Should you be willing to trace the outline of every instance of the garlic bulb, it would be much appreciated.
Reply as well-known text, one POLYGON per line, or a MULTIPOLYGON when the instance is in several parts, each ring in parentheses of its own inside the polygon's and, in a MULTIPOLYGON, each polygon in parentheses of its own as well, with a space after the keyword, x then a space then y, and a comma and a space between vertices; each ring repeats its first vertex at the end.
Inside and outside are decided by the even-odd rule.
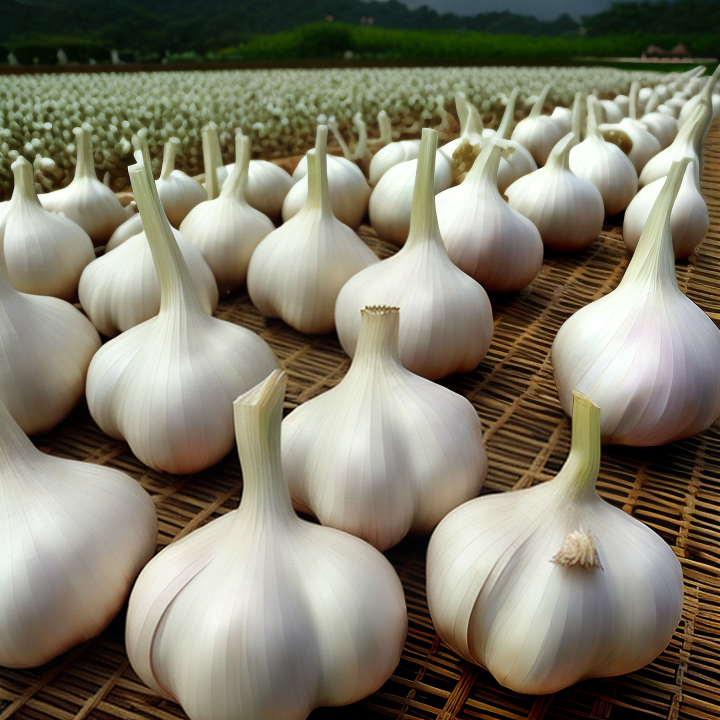
POLYGON ((623 118, 622 112, 618 105, 612 100, 601 99, 597 101, 599 106, 602 110, 606 121, 609 124, 616 124, 621 122, 623 118))
POLYGON ((251 149, 250 140, 237 131, 235 146, 238 154, 237 161, 229 178, 224 184, 218 198, 193 208, 181 224, 180 231, 195 246, 199 249, 214 274, 220 294, 223 295, 244 286, 250 257, 260 241, 274 230, 273 222, 264 214, 250 206, 246 198, 246 191, 251 149))
POLYGON ((72 302, 77 298, 77 287, 83 268, 95 258, 93 245, 87 233, 77 224, 65 218, 45 210, 39 202, 34 186, 32 165, 21 155, 12 165, 15 182, 14 192, 7 212, 0 224, 0 247, 4 248, 4 261, 8 277, 13 286, 21 292, 53 296, 72 302))
MULTIPOLYGON (((251 387, 269 374, 278 364, 263 340, 245 328, 208 316, 200 304, 188 270, 159 203, 152 178, 143 161, 130 168, 130 176, 160 280, 161 300, 159 315, 132 328, 104 345, 94 358, 88 371, 86 394, 90 413, 101 429, 113 437, 126 440, 134 454, 149 467, 173 473, 193 473, 218 462, 232 447, 233 440, 231 404, 233 397, 251 387)), ((110 256, 123 250, 119 247, 110 256)))
POLYGON ((429 533, 448 511, 479 493, 488 465, 482 444, 480 421, 471 403, 459 395, 403 368, 398 353, 399 312, 397 308, 371 307, 363 309, 357 348, 349 372, 336 387, 298 407, 285 418, 282 429, 283 465, 295 506, 316 516, 322 524, 349 532, 384 550, 398 543, 407 533, 429 533))
POLYGON ((647 526, 600 498, 595 489, 600 463, 600 409, 578 393, 574 394, 571 452, 557 476, 547 483, 514 492, 490 495, 471 500, 450 513, 436 528, 429 543, 427 559, 427 592, 430 614, 440 638, 464 659, 485 666, 501 685, 520 693, 551 694, 585 678, 614 676, 638 670, 659 655, 670 641, 683 609, 683 583, 681 566, 671 548, 647 526))
MULTIPOLYGON (((639 119, 646 127, 649 132, 654 135, 659 142, 662 150, 666 149, 674 140, 678 132, 678 124, 676 119, 663 113, 657 112, 653 109, 657 106, 656 102, 658 98, 657 94, 653 94, 651 99, 646 106, 646 112, 639 119)), ((638 112, 640 105, 638 99, 638 112)))
POLYGON ((628 95, 619 94, 614 97, 612 101, 619 108, 622 118, 630 117, 630 99, 628 95))
POLYGON ((454 265, 448 256, 438 228, 435 208, 433 183, 436 154, 437 132, 424 128, 413 196, 410 232, 405 246, 393 256, 356 274, 342 288, 336 301, 335 316, 338 337, 344 350, 352 357, 355 351, 359 332, 361 309, 369 305, 384 305, 401 308, 399 352, 403 365, 411 371, 430 379, 473 370, 487 353, 493 332, 492 309, 486 293, 480 285, 454 265))
POLYGON ((588 113, 586 138, 570 150, 569 167, 575 175, 591 182, 597 187, 603 200, 605 215, 612 216, 625 209, 637 192, 638 186, 638 175, 633 164, 619 147, 605 141, 597 125, 594 97, 589 96, 587 101, 588 113))
POLYGON ((537 100, 534 104, 528 117, 519 122, 512 133, 511 139, 521 144, 530 152, 538 167, 542 167, 546 162, 553 148, 563 136, 563 130, 548 116, 541 115, 542 109, 551 86, 546 84, 537 100))
MULTIPOLYGON (((327 174, 330 203, 333 215, 341 222, 355 230, 359 227, 367 211, 371 190, 361 170, 349 160, 333 156, 327 156, 327 174)), ((307 155, 302 158, 293 176, 295 184, 286 195, 282 208, 282 218, 285 223, 304 207, 308 197, 307 155)), ((316 134, 327 133, 327 127, 319 125, 316 134)))
MULTIPOLYGON (((709 227, 709 213, 697 182, 695 160, 688 165, 670 216, 670 225, 675 259, 687 258, 705 237, 709 227)), ((643 187, 633 199, 625 212, 623 226, 623 239, 629 250, 634 252, 651 210, 667 178, 662 177, 643 187)))
POLYGON ((257 247, 251 258, 247 276, 248 292, 251 300, 262 314, 268 317, 279 317, 292 327, 302 333, 330 333, 335 327, 334 310, 336 298, 341 288, 350 277, 379 261, 371 249, 348 227, 334 217, 329 196, 326 157, 327 126, 319 125, 315 151, 308 155, 308 194, 305 207, 285 224, 268 235, 257 247))
POLYGON ((173 137, 166 142, 163 152, 163 162, 160 177, 156 182, 157 192, 171 226, 178 228, 189 212, 196 206, 206 200, 206 194, 199 183, 184 173, 175 169, 175 157, 180 144, 179 139, 173 137))
POLYGON ((39 666, 79 643, 100 633, 121 608, 136 576, 155 551, 157 521, 153 503, 145 491, 131 477, 109 467, 49 456, 34 447, 0 400, 0 492, 3 508, 0 524, 0 648, 0 666, 18 668, 39 666))
POLYGON ((131 216, 121 225, 116 229, 108 241, 105 246, 105 253, 114 249, 127 240, 143 231, 142 219, 139 213, 136 213, 131 216))
POLYGON ((452 163, 453 154, 463 141, 467 140, 471 144, 478 147, 482 147, 483 143, 483 133, 484 127, 482 119, 479 112, 475 106, 465 100, 461 94, 457 94, 460 96, 455 100, 459 107, 464 107, 461 116, 461 133, 459 137, 452 140, 439 148, 438 152, 446 159, 448 163, 452 163))
POLYGON ((436 196, 437 217, 439 230, 451 260, 490 292, 511 292, 528 286, 541 270, 543 258, 543 243, 539 232, 533 223, 508 205, 498 192, 497 177, 504 141, 491 140, 482 151, 465 179, 459 186, 450 188, 436 196))
POLYGON ((38 196, 44 209, 63 214, 68 219, 80 225, 90 237, 96 246, 103 246, 115 231, 127 218, 125 211, 113 191, 102 183, 96 176, 92 147, 92 128, 85 123, 81 128, 75 128, 74 132, 77 146, 77 161, 74 178, 68 186, 60 190, 38 196))
POLYGON ((393 167, 403 162, 417 158, 419 153, 420 140, 405 140, 403 141, 393 142, 380 149, 373 157, 370 164, 369 175, 369 183, 371 187, 375 186, 386 172, 393 167))
POLYGON ((165 548, 143 569, 130 597, 126 634, 127 653, 134 670, 153 690, 180 703, 191 720, 226 720, 231 717, 264 720, 304 720, 315 706, 352 704, 378 689, 390 676, 399 661, 407 632, 407 613, 401 583, 389 562, 370 545, 348 534, 301 520, 294 514, 281 464, 280 431, 285 374, 277 370, 262 384, 242 396, 234 404, 235 424, 244 485, 240 507, 165 548))
POLYGON ((544 245, 552 250, 571 251, 584 249, 597 239, 604 221, 604 205, 599 191, 591 182, 575 175, 570 168, 569 155, 576 142, 575 133, 569 133, 557 144, 544 167, 516 181, 506 191, 509 206, 532 221, 538 229, 544 245))
MULTIPOLYGON (((417 171, 419 166, 419 160, 408 160, 395 166, 386 172, 372 192, 368 209, 370 223, 380 239, 402 246, 407 240, 411 225, 411 215, 417 171)), ((437 194, 449 188, 452 182, 451 165, 439 150, 436 155, 433 183, 433 193, 437 194)))
POLYGON ((647 221, 634 254, 617 289, 578 311, 560 328, 552 348, 552 361, 561 404, 570 413, 572 390, 582 392, 602 408, 602 434, 605 442, 633 445, 659 445, 698 433, 710 426, 720 415, 720 332, 711 319, 678 289, 670 229, 670 212, 689 162, 687 158, 674 164, 647 221))

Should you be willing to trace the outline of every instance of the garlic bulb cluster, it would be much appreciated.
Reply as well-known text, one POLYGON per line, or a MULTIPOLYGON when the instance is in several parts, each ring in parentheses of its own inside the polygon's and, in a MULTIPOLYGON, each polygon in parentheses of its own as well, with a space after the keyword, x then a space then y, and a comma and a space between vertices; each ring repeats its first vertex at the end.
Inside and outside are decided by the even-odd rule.
POLYGON ((261 240, 274 230, 273 222, 263 213, 255 209, 247 202, 246 193, 250 161, 250 140, 237 131, 236 138, 237 161, 230 176, 223 186, 218 198, 201 204, 191 210, 180 226, 181 233, 199 250, 214 274, 220 294, 223 295, 244 286, 251 255, 261 240))
POLYGON ((490 292, 511 292, 524 288, 532 282, 541 270, 543 258, 543 243, 539 232, 533 223, 508 205, 499 194, 497 178, 504 140, 490 140, 476 160, 466 178, 459 186, 450 188, 436 196, 436 206, 439 231, 452 261, 490 292))
POLYGON ((403 368, 398 353, 399 313, 398 308, 370 307, 363 309, 357 348, 349 372, 336 387, 298 407, 284 419, 282 429, 283 466, 296 508, 315 515, 321 523, 351 533, 384 550, 398 543, 407 533, 428 533, 453 508, 479 493, 488 465, 482 442, 480 421, 471 403, 459 395, 403 368))
MULTIPOLYGON (((343 157, 327 156, 327 170, 329 197, 333 215, 341 222, 354 230, 359 227, 367 211, 371 190, 361 170, 352 162, 343 157)), ((308 170, 307 155, 302 158, 293 175, 295 184, 286 195, 282 208, 282 218, 285 223, 305 206, 308 196, 308 170)), ((327 126, 319 125, 317 130, 316 145, 321 134, 327 135, 327 126)))
POLYGON ((232 718, 303 720, 318 705, 345 705, 359 700, 378 689, 390 676, 399 661, 407 632, 407 613, 401 584, 391 564, 374 547, 348 534, 301 520, 294 513, 283 472, 280 450, 280 430, 285 374, 277 370, 263 383, 242 396, 234 404, 235 424, 244 485, 240 507, 169 545, 144 568, 132 592, 128 611, 126 639, 129 660, 140 678, 159 694, 179 702, 191 720, 225 720, 232 718))
POLYGON ((96 246, 103 246, 114 232, 127 218, 125 211, 113 191, 102 183, 96 176, 92 145, 92 128, 85 124, 80 128, 75 128, 74 132, 77 146, 77 161, 74 178, 68 186, 60 190, 39 196, 40 201, 45 209, 61 214, 82 227, 96 246))
MULTIPOLYGON (((86 392, 89 411, 101 429, 113 437, 126 440, 134 454, 149 467, 172 473, 193 473, 218 462, 232 447, 233 439, 231 403, 233 398, 266 377, 278 365, 271 350, 257 335, 237 325, 208 316, 200 304, 188 270, 157 197, 149 168, 140 162, 130 168, 131 180, 160 280, 161 298, 159 314, 125 332, 104 345, 94 358, 88 371, 86 392)), ((119 247, 110 256, 123 250, 119 247)))
POLYGON ((279 317, 296 330, 309 334, 331 332, 335 326, 334 309, 336 299, 341 288, 352 276, 378 261, 374 253, 351 229, 334 217, 328 187, 326 156, 327 126, 319 125, 315 151, 308 154, 308 194, 304 208, 279 228, 270 233, 255 249, 248 268, 247 283, 250 299, 262 314, 268 317, 279 317))
POLYGON ((634 445, 658 445, 693 435, 709 427, 720 415, 720 332, 711 319, 679 290, 676 277, 669 214, 690 160, 685 159, 674 163, 649 217, 621 283, 614 291, 578 311, 560 327, 552 348, 552 361, 561 404, 570 414, 572 393, 576 389, 602 408, 602 434, 604 442, 634 445))
POLYGON ((582 250, 596 240, 602 228, 605 213, 602 197, 593 183, 572 173, 569 160, 570 153, 576 142, 576 134, 570 133, 558 142, 544 167, 517 180, 506 191, 509 206, 532 221, 539 231, 544 245, 550 249, 564 251, 582 250))
POLYGON ((144 490, 131 477, 109 467, 49 456, 36 449, 0 400, 0 493, 3 509, 0 525, 0 649, 0 666, 18 668, 39 666, 79 643, 99 634, 121 608, 137 575, 156 549, 157 523, 153 502, 144 490))
POLYGON ((563 136, 562 128, 552 120, 550 116, 541 115, 542 109, 551 86, 546 84, 533 106, 528 117, 519 122, 512 133, 511 139, 522 145, 530 152, 538 167, 542 167, 546 162, 553 148, 563 136))
POLYGON ((403 365, 413 372, 431 380, 473 370, 487 353, 493 333, 492 309, 486 293, 480 285, 454 265, 448 256, 438 228, 435 206, 433 181, 436 155, 437 132, 424 128, 414 189, 409 237, 403 248, 393 256, 358 273, 345 284, 338 295, 335 310, 336 327, 341 345, 350 356, 354 355, 359 332, 361 309, 370 305, 384 305, 401 308, 399 352, 403 365))
POLYGON ((604 204, 605 215, 612 216, 625 209, 637 192, 638 186, 638 175, 632 162, 618 146, 605 141, 598 127, 595 108, 595 98, 589 95, 587 102, 588 113, 586 138, 570 150, 569 167, 575 175, 593 183, 599 191, 604 204))
POLYGON ((427 591, 430 614, 440 638, 464 659, 487 667, 500 684, 520 693, 551 694, 585 678, 614 676, 638 670, 659 655, 667 645, 680 618, 683 602, 682 568, 671 548, 648 527, 600 498, 595 489, 600 464, 600 409, 578 393, 574 394, 571 451, 555 479, 517 492, 489 495, 468 502, 451 512, 437 527, 430 540, 427 558, 427 591))
POLYGON ((371 187, 375 187, 385 173, 393 167, 405 161, 416 159, 419 153, 420 140, 401 140, 403 141, 393 142, 386 145, 377 152, 372 158, 369 169, 369 183, 371 187))
POLYGON ((175 169, 175 157, 180 143, 179 139, 172 137, 164 145, 162 170, 159 178, 156 182, 157 192, 171 226, 178 228, 190 211, 196 206, 206 200, 206 194, 199 183, 184 173, 175 169))
POLYGON ((84 267, 95 259, 93 244, 89 236, 79 225, 65 218, 45 210, 40 203, 35 190, 31 164, 21 156, 12 165, 15 181, 14 192, 7 211, 0 223, 0 248, 4 248, 4 261, 8 278, 14 287, 21 292, 42 295, 49 295, 72 302, 76 299, 79 279, 84 267))

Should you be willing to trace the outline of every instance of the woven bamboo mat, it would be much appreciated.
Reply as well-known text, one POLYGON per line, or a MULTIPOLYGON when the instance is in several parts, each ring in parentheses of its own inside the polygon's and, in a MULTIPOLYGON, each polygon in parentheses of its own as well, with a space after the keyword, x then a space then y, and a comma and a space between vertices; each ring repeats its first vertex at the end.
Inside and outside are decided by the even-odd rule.
MULTIPOLYGON (((542 720, 660 718, 720 718, 720 427, 718 423, 701 435, 660 448, 645 449, 610 447, 604 449, 598 490, 609 501, 652 527, 671 545, 682 563, 685 581, 684 615, 669 646, 655 662, 631 676, 583 682, 549 697, 522 696, 501 688, 485 670, 463 662, 438 641, 429 617, 424 590, 425 539, 408 539, 387 553, 403 581, 410 615, 410 629, 401 662, 392 678, 375 694, 354 706, 316 710, 311 719, 368 720, 372 719, 439 720, 488 718, 542 720)), ((549 256, 532 287, 509 297, 494 297, 495 335, 488 356, 474 372, 446 380, 445 384, 469 398, 482 418, 490 464, 484 492, 507 491, 551 479, 565 459, 569 445, 569 424, 558 404, 549 359, 550 346, 559 327, 574 311, 616 287, 628 262, 618 227, 607 225, 596 243, 580 254, 549 256)), ((179 706, 156 696, 140 682, 128 664, 123 645, 123 614, 98 638, 41 668, 23 671, 0 669, 0 720, 168 719, 185 717, 179 706)), ((56 455, 112 466, 133 475, 153 496, 160 521, 159 545, 163 546, 237 505, 242 485, 238 461, 234 453, 214 468, 194 476, 174 478, 145 468, 121 443, 103 436, 82 406, 52 434, 36 439, 39 447, 56 455)), ((278 321, 264 321, 243 295, 222 302, 217 315, 251 328, 267 340, 289 373, 288 410, 336 384, 349 365, 334 336, 305 338, 278 321)), ((715 320, 720 322, 720 122, 708 138, 703 188, 711 213, 711 230, 695 255, 677 267, 681 288, 715 320)), ((362 235, 384 257, 392 251, 364 227, 362 235)))

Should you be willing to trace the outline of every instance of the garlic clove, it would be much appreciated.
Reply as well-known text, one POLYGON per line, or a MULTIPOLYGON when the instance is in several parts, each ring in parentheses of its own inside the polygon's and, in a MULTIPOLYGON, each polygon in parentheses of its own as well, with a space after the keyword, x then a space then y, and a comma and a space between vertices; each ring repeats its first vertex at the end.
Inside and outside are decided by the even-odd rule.
POLYGON ((560 327, 552 349, 552 362, 561 405, 570 413, 572 392, 577 389, 603 408, 602 433, 604 442, 644 446, 658 445, 693 435, 709 427, 720 415, 720 332, 710 318, 680 291, 677 284, 670 228, 670 212, 690 160, 686 158, 675 163, 651 211, 633 256, 620 284, 613 292, 579 310, 560 327))
POLYGON ((400 330, 400 356, 404 366, 413 372, 429 379, 437 379, 451 374, 472 371, 486 354, 492 337, 492 309, 484 289, 453 264, 448 256, 438 229, 434 199, 434 185, 437 132, 424 128, 414 189, 410 231, 407 241, 401 250, 393 256, 358 273, 345 284, 339 293, 335 308, 335 317, 338 337, 344 350, 352 357, 355 351, 359 330, 361 308, 371 305, 386 305, 400 308, 402 315, 400 330))
POLYGON ((13 286, 20 292, 54 296, 72 303, 76 300, 79 279, 84 267, 95 258, 93 244, 87 233, 77 224, 65 218, 45 210, 38 200, 34 185, 32 165, 21 156, 11 165, 16 180, 13 196, 8 212, 0 225, 0 246, 4 251, 4 263, 8 277, 13 286))
POLYGON ((683 585, 681 565, 664 540, 639 521, 601 499, 594 488, 600 465, 600 409, 578 393, 574 396, 571 451, 564 465, 554 480, 518 492, 490 495, 469 501, 447 515, 432 534, 427 555, 427 591, 430 614, 440 638, 464 659, 487 667, 500 684, 518 693, 552 694, 585 678, 612 676, 635 671, 658 657, 670 640, 682 612, 683 585))
POLYGON ((438 226, 450 258, 455 264, 490 292, 512 292, 528 286, 541 270, 543 258, 543 243, 539 232, 532 222, 513 209, 502 199, 497 187, 497 175, 504 144, 503 140, 491 141, 482 151, 462 184, 444 191, 436 196, 438 226))
POLYGON ((336 387, 298 407, 284 419, 282 429, 283 466, 296 508, 313 513, 323 524, 349 532, 384 550, 398 543, 408 532, 429 533, 450 509, 478 494, 488 466, 481 438, 481 425, 472 404, 456 393, 405 370, 398 355, 399 312, 397 308, 371 307, 363 309, 358 346, 349 372, 336 387))
POLYGON ((518 123, 512 134, 511 139, 522 145, 530 152, 538 167, 542 167, 546 162, 552 149, 563 136, 563 132, 560 126, 553 121, 549 116, 542 116, 542 109, 551 86, 546 84, 534 105, 528 117, 518 123))
POLYGON ((175 169, 175 157, 180 144, 179 139, 173 137, 168 140, 164 147, 162 168, 160 176, 156 183, 158 195, 171 225, 178 228, 191 209, 206 200, 206 194, 199 183, 184 173, 175 169))

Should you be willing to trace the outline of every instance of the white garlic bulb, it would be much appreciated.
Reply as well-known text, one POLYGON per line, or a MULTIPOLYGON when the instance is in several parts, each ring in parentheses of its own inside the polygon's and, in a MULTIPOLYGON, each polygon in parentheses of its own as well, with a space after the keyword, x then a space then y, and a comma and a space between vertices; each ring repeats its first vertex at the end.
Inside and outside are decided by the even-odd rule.
POLYGON ((601 99, 597 101, 599 106, 602 110, 605 120, 609 124, 616 124, 621 122, 623 118, 622 112, 619 106, 612 100, 601 99))
POLYGON ((128 218, 125 222, 116 229, 108 241, 105 246, 105 253, 109 252, 114 249, 127 240, 143 231, 142 219, 139 213, 135 213, 128 218))
POLYGON ((13 286, 20 292, 54 296, 72 302, 76 299, 79 279, 84 267, 95 259, 93 244, 87 233, 77 224, 65 218, 45 210, 38 200, 34 185, 32 165, 21 155, 12 165, 15 186, 8 210, 0 224, 0 248, 4 248, 4 261, 8 277, 13 286))
POLYGON ((543 259, 543 244, 539 231, 532 222, 510 207, 500 195, 497 184, 497 177, 504 141, 491 139, 478 157, 462 183, 435 196, 438 226, 449 256, 453 262, 490 292, 512 292, 525 287, 533 281, 540 271, 543 259))
POLYGON ((247 283, 250 299, 262 314, 268 317, 279 317, 296 330, 309 334, 331 332, 335 326, 334 309, 337 296, 341 288, 350 277, 379 261, 371 249, 348 227, 334 217, 329 196, 326 159, 327 126, 319 125, 315 151, 308 154, 308 194, 305 207, 285 224, 268 235, 255 249, 248 268, 247 283))
POLYGON ((191 209, 206 200, 206 194, 200 184, 181 171, 175 169, 175 157, 180 144, 179 139, 173 137, 166 142, 163 152, 163 162, 160 177, 156 182, 157 192, 171 226, 178 228, 191 209))
MULTIPOLYGON (((413 195, 419 164, 419 160, 408 160, 395 166, 385 173, 372 192, 368 208, 370 223, 380 239, 402 246, 408 238, 411 224, 411 212, 413 204, 413 195)), ((449 188, 452 183, 452 174, 451 165, 439 150, 436 155, 433 183, 433 193, 437 194, 449 188)))
MULTIPOLYGON (((149 467, 172 473, 193 473, 217 463, 232 448, 233 438, 231 402, 234 396, 259 382, 278 365, 266 342, 245 328, 209 316, 202 308, 188 270, 157 197, 151 176, 143 161, 129 168, 131 180, 160 280, 161 298, 159 314, 132 328, 105 344, 93 359, 88 372, 86 392, 89 411, 101 429, 113 437, 126 440, 134 454, 149 467)), ((123 250, 119 247, 109 257, 123 250)))
POLYGON ((602 434, 605 442, 644 446, 662 444, 693 435, 709 427, 720 415, 720 332, 711 319, 679 290, 676 277, 670 225, 671 209, 690 159, 675 162, 652 210, 633 256, 617 289, 575 313, 560 328, 552 348, 552 361, 561 404, 570 414, 573 389, 582 392, 602 408, 602 434))
POLYGON ((251 255, 261 240, 274 230, 273 222, 264 214, 250 206, 246 198, 246 191, 251 149, 250 140, 237 131, 235 145, 238 155, 238 159, 228 180, 224 183, 218 198, 199 205, 192 209, 181 224, 180 230, 191 243, 198 248, 214 274, 220 294, 224 295, 244 286, 251 255))
POLYGON ((448 256, 437 225, 433 183, 436 154, 437 132, 424 128, 413 196, 410 232, 404 247, 393 256, 356 274, 341 289, 335 307, 336 328, 342 348, 352 357, 355 351, 359 332, 361 309, 369 305, 384 305, 401 308, 400 357, 404 367, 430 380, 473 370, 487 353, 493 333, 492 309, 486 293, 480 285, 454 265, 448 256))
POLYGON ((560 126, 553 121, 550 117, 542 115, 542 109, 551 86, 546 84, 527 118, 520 121, 515 128, 510 139, 521 144, 530 152, 538 167, 542 167, 546 162, 552 149, 563 136, 563 132, 560 126))
POLYGON ((488 465, 482 442, 480 421, 472 404, 463 397, 402 367, 398 353, 399 313, 397 308, 369 307, 363 309, 357 348, 349 372, 336 387, 298 407, 285 418, 282 429, 283 466, 295 507, 315 515, 321 523, 351 533, 384 550, 398 543, 408 533, 429 533, 448 511, 479 493, 488 465))
MULTIPOLYGON (((662 150, 666 149, 674 140, 678 132, 678 124, 676 119, 663 113, 658 112, 654 109, 658 106, 658 97, 655 92, 647 105, 645 114, 640 117, 640 120, 650 133, 654 135, 659 142, 662 150)), ((638 99, 637 109, 639 114, 640 103, 638 99)))
POLYGON ((127 218, 125 211, 113 191, 102 183, 96 176, 92 146, 92 128, 85 123, 81 128, 75 128, 74 132, 77 146, 77 161, 74 178, 68 186, 60 190, 38 196, 45 209, 62 214, 82 227, 96 246, 104 245, 114 232, 127 218))
POLYGON ((130 597, 126 634, 127 654, 136 673, 155 691, 178 702, 192 720, 224 720, 240 718, 263 720, 304 720, 315 706, 352 704, 378 689, 390 676, 399 661, 407 632, 407 613, 401 584, 391 564, 374 547, 348 534, 301 520, 294 514, 282 467, 279 435, 286 375, 277 370, 263 383, 242 396, 234 404, 236 434, 243 475, 243 495, 238 508, 165 548, 143 570, 130 597))
POLYGON ((600 463, 600 409, 578 393, 574 394, 571 452, 557 476, 551 481, 515 492, 490 495, 469 501, 447 515, 432 534, 427 554, 427 591, 430 614, 440 638, 464 659, 487 667, 500 684, 518 693, 552 694, 585 678, 613 676, 638 670, 659 655, 667 645, 680 618, 683 602, 682 566, 666 542, 641 522, 601 499, 595 489, 600 463))
POLYGON ((599 191, 591 182, 575 175, 570 168, 569 155, 576 141, 575 134, 570 132, 557 144, 544 167, 517 180, 506 191, 509 206, 532 221, 539 230, 544 245, 552 250, 571 251, 584 249, 597 239, 604 221, 604 205, 599 191))
POLYGON ((49 456, 34 447, 0 400, 0 491, 4 511, 0 519, 0 578, 0 666, 17 668, 38 667, 72 647, 97 635, 121 609, 135 578, 156 549, 157 523, 153 502, 136 481, 123 473, 105 466, 49 456))
POLYGON ((369 173, 369 183, 371 187, 375 187, 384 174, 393 167, 403 162, 417 158, 419 153, 420 140, 402 140, 404 141, 393 142, 380 149, 373 157, 370 164, 369 173))
MULTIPOLYGON (((621 113, 621 117, 624 118, 630 117, 630 99, 628 95, 618 94, 612 100, 619 109, 621 113)), ((638 84, 638 90, 639 88, 639 82, 638 84)))
POLYGON ((637 192, 638 186, 638 175, 632 162, 618 146, 605 141, 598 128, 595 110, 595 100, 593 96, 589 96, 587 101, 588 113, 586 138, 571 149, 569 159, 570 168, 575 175, 591 182, 597 187, 603 200, 605 215, 612 216, 625 209, 637 192))
MULTIPOLYGON (((670 215, 670 225, 675 259, 687 258, 705 237, 709 227, 709 215, 707 206, 701 194, 697 181, 695 159, 686 168, 684 177, 670 215)), ((631 253, 635 250, 652 208, 667 178, 662 177, 643 187, 633 199, 625 212, 623 224, 623 240, 631 253)))
MULTIPOLYGON (((367 211, 371 190, 361 170, 352 162, 343 157, 327 156, 327 170, 329 197, 333 215, 341 222, 355 230, 359 227, 367 211)), ((307 156, 304 156, 293 174, 295 184, 286 195, 282 208, 282 218, 285 223, 304 207, 308 196, 307 156)), ((322 132, 327 133, 327 129, 321 130, 320 124, 317 131, 318 135, 322 132)))

